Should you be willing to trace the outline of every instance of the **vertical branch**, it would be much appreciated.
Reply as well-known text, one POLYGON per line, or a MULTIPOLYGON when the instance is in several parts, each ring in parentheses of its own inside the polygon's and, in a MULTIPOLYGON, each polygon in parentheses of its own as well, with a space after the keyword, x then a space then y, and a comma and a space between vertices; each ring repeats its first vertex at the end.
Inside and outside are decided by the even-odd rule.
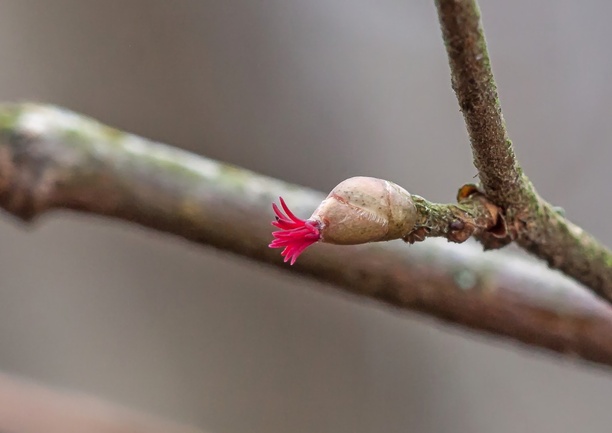
POLYGON ((475 165, 478 170, 482 188, 489 200, 502 209, 509 229, 508 241, 515 240, 523 248, 546 261, 550 267, 558 269, 577 280, 608 301, 612 301, 612 252, 579 227, 567 220, 538 195, 534 187, 521 170, 506 130, 488 53, 478 5, 475 0, 435 0, 451 70, 451 81, 464 117, 470 139, 475 165))
POLYGON ((505 126, 495 80, 493 75, 478 6, 474 0, 436 0, 443 36, 445 42, 451 69, 451 82, 464 116, 474 156, 474 164, 478 170, 482 185, 489 198, 501 206, 507 207, 520 201, 523 186, 521 176, 521 171, 505 126))

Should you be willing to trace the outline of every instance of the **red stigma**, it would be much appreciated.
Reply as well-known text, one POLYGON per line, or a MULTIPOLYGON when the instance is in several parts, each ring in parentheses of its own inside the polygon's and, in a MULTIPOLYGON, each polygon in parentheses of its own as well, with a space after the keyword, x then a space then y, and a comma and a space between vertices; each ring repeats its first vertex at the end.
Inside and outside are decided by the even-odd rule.
POLYGON ((320 234, 317 222, 307 220, 303 220, 295 216, 289 209, 281 196, 280 203, 285 213, 274 203, 272 205, 274 211, 276 220, 272 222, 272 225, 281 229, 280 231, 272 232, 274 239, 269 245, 270 248, 284 248, 281 254, 284 258, 284 262, 290 261, 292 266, 299 256, 307 247, 320 240, 320 234))

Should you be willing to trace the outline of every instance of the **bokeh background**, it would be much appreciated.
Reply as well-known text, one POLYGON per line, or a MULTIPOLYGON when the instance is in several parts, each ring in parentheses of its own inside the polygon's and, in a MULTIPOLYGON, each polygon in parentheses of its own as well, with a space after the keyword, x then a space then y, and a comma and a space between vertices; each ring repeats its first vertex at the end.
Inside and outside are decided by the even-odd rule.
MULTIPOLYGON (((451 327, 417 315, 392 311, 378 304, 340 294, 333 289, 217 251, 121 223, 70 214, 52 214, 27 228, 5 215, 0 220, 0 369, 46 383, 98 395, 122 404, 220 433, 426 432, 611 431, 612 374, 600 368, 560 359, 451 327)), ((476 175, 459 109, 453 95, 433 1, 372 0, 126 0, 0 0, 0 101, 32 100, 62 105, 120 128, 323 191, 352 174, 385 177, 435 201, 453 201, 456 188, 476 175)), ((506 118, 519 158, 542 194, 603 241, 612 245, 610 222, 612 75, 611 29, 612 2, 555 0, 480 1, 506 118)))

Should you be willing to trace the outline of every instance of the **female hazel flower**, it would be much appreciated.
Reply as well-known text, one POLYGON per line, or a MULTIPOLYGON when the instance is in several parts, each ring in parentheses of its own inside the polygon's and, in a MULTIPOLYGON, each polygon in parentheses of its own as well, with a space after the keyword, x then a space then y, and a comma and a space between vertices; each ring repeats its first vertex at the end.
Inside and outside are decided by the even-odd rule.
POLYGON ((273 233, 274 240, 268 247, 275 248, 284 248, 281 254, 285 261, 294 264, 300 254, 309 246, 319 241, 339 245, 350 245, 397 239, 407 234, 415 227, 417 212, 411 196, 406 190, 391 182, 381 179, 366 177, 353 177, 338 184, 318 207, 309 219, 303 220, 295 216, 289 209, 284 200, 280 198, 282 210, 274 203, 273 208, 276 215, 272 225, 282 230, 273 233))
POLYGON ((316 221, 308 220, 303 220, 295 216, 289 209, 285 202, 281 196, 280 203, 285 213, 282 212, 274 202, 273 209, 276 215, 272 224, 282 230, 273 233, 274 239, 269 246, 271 248, 284 248, 281 254, 286 262, 290 260, 290 264, 293 265, 301 253, 309 246, 321 239, 319 226, 316 221))

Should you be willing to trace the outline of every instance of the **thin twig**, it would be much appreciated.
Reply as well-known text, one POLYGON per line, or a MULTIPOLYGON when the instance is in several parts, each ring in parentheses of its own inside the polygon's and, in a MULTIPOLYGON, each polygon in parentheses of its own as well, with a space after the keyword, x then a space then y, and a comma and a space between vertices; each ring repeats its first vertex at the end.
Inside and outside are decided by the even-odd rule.
POLYGON ((417 211, 417 218, 415 226, 411 232, 402 237, 405 241, 412 243, 424 240, 429 237, 444 237, 450 242, 461 243, 472 237, 476 238, 488 249, 497 248, 500 243, 504 244, 507 236, 507 228, 501 214, 501 209, 489 201, 474 185, 469 184, 463 186, 459 191, 457 198, 458 204, 444 204, 432 203, 419 196, 411 195, 417 211))
POLYGON ((534 263, 509 255, 488 255, 467 246, 460 249, 434 240, 408 247, 399 242, 348 247, 317 245, 307 250, 294 267, 284 266, 278 252, 267 247, 271 237, 271 202, 282 195, 299 215, 309 215, 324 197, 320 193, 217 162, 110 128, 85 117, 55 107, 34 105, 9 105, 0 107, 0 206, 27 221, 52 209, 71 209, 126 220, 212 246, 330 283, 354 294, 377 299, 401 309, 415 310, 455 324, 612 366, 612 308, 572 282, 553 272, 546 272, 534 263))
POLYGON ((582 283, 607 300, 612 302, 612 252, 579 227, 571 223, 538 195, 531 183, 521 170, 506 130, 488 53, 478 6, 476 0, 436 0, 442 32, 450 63, 452 84, 465 119, 471 143, 475 163, 486 196, 505 211, 505 215, 511 235, 521 247, 546 261, 550 267, 558 269, 582 283))

